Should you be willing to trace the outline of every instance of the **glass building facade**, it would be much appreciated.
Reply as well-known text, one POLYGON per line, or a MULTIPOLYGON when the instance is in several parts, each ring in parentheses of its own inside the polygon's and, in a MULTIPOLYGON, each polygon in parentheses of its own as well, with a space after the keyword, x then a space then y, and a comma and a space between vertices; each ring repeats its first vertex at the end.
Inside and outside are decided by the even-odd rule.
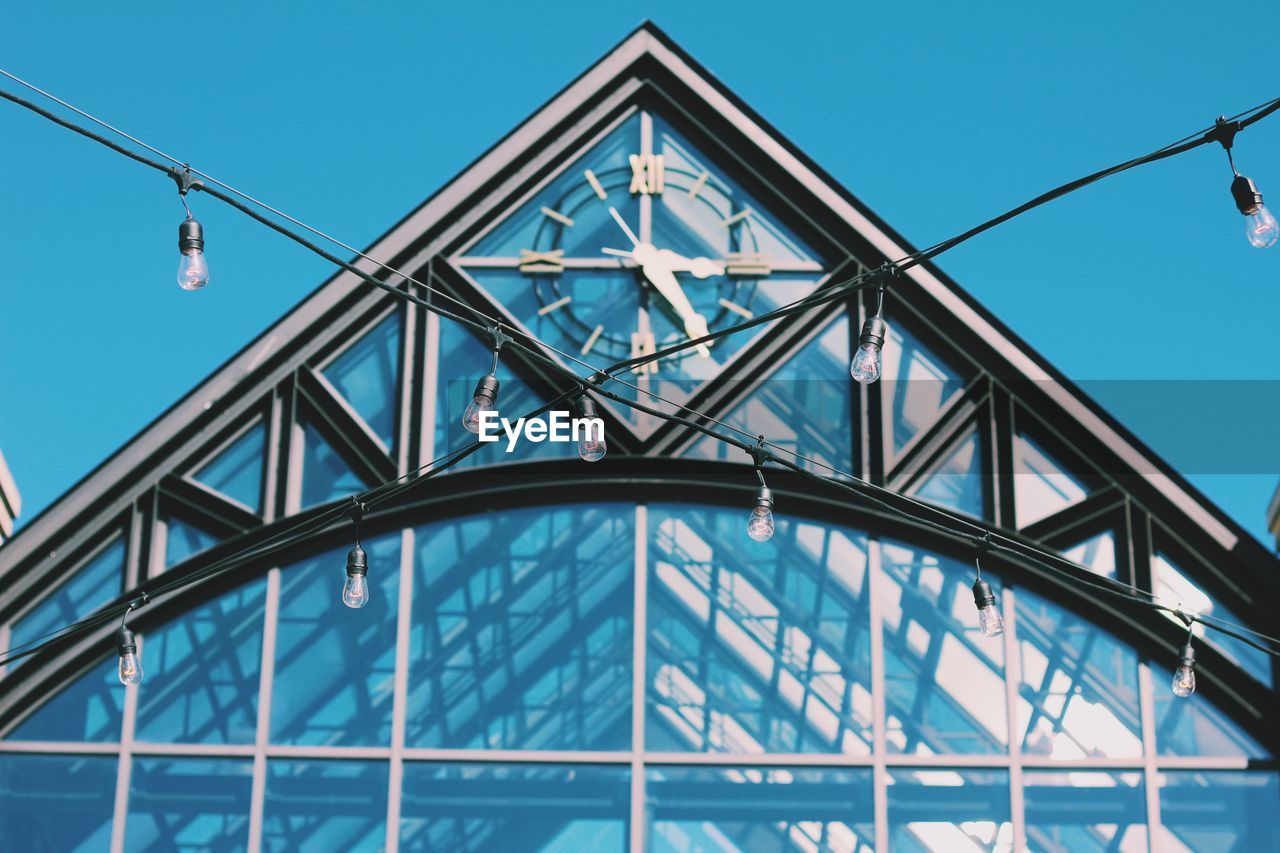
MULTIPOLYGON (((997 639, 977 630, 973 553, 848 501, 814 498, 819 486, 775 479, 777 534, 762 544, 745 535, 754 475, 746 455, 607 405, 611 455, 596 466, 578 462, 572 445, 491 446, 364 523, 372 601, 357 611, 340 604, 346 531, 249 563, 179 599, 142 607, 135 616, 146 677, 137 687, 117 683, 110 641, 13 663, 0 683, 0 850, 43 851, 957 851, 1279 851, 1280 778, 1272 743, 1238 697, 1275 696, 1271 660, 1216 632, 1200 636, 1206 689, 1176 700, 1168 683, 1182 629, 1157 616, 1135 628, 1113 610, 1008 562, 985 565, 1007 628, 997 639)), ((1189 524, 1101 465, 1089 433, 1035 395, 1001 383, 998 364, 957 343, 970 330, 909 289, 889 304, 884 379, 867 389, 849 383, 848 364, 870 298, 837 300, 805 324, 765 326, 759 337, 627 382, 694 403, 730 426, 807 456, 810 471, 861 478, 1054 549, 1087 571, 1240 623, 1259 612, 1221 574, 1189 524)), ((69 515, 48 549, 10 565, 0 549, 0 570, 22 572, 39 594, 0 600, 0 646, 16 651, 161 579, 185 577, 303 517, 469 443, 458 421, 491 348, 464 328, 375 292, 338 296, 259 369, 244 392, 183 424, 147 476, 128 479, 91 516, 69 515)), ((537 162, 486 221, 455 236, 430 269, 458 292, 505 309, 566 350, 585 332, 627 354, 627 330, 591 331, 645 309, 633 282, 571 258, 613 232, 584 169, 646 235, 690 254, 760 249, 785 273, 765 283, 711 280, 700 299, 763 311, 822 286, 841 268, 835 248, 768 180, 739 165, 676 110, 601 97, 601 116, 552 169, 537 162), (627 190, 632 152, 664 155, 675 191, 660 199, 627 190), (519 250, 567 251, 564 277, 531 291, 519 250), (577 300, 573 322, 547 306, 577 300)), ((503 409, 524 412, 548 398, 545 377, 505 351, 500 362, 503 409)))

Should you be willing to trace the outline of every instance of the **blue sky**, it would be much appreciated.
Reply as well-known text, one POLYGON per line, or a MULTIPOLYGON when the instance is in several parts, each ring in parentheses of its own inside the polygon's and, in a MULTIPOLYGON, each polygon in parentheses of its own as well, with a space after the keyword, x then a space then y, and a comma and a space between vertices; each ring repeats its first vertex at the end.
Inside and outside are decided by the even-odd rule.
MULTIPOLYGON (((7 4, 0 12, 0 64, 153 143, 355 245, 366 245, 601 55, 646 16, 653 19, 721 79, 916 245, 929 245, 1058 183, 1148 150, 1280 93, 1274 60, 1280 38, 1280 4, 1161 4, 1158 14, 1111 4, 788 4, 739 2, 395 4, 208 4, 201 5, 7 4)), ((207 233, 213 284, 193 297, 174 285, 174 233, 182 212, 168 180, 6 104, 0 104, 0 444, 20 485, 30 519, 329 275, 326 264, 210 199, 194 199, 207 233)), ((1207 148, 1099 184, 1002 227, 944 256, 940 265, 1071 378, 1084 382, 1118 417, 1261 539, 1265 505, 1280 475, 1274 426, 1280 406, 1280 249, 1252 250, 1228 195, 1229 173, 1222 152, 1207 148), (1169 380, 1143 385, 1095 380, 1169 380)), ((1236 163, 1280 209, 1279 114, 1239 137, 1236 163)))

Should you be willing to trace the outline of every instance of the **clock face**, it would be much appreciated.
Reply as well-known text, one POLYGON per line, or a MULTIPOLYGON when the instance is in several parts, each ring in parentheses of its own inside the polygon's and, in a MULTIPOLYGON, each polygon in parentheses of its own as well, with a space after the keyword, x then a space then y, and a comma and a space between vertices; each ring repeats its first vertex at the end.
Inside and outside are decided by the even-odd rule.
MULTIPOLYGON (((655 114, 636 111, 580 153, 453 260, 515 320, 548 343, 596 367, 654 351, 752 317, 812 292, 827 269, 821 258, 744 189, 655 114)), ((664 357, 622 377, 671 399, 685 399, 704 381, 712 379, 768 325, 664 357)))

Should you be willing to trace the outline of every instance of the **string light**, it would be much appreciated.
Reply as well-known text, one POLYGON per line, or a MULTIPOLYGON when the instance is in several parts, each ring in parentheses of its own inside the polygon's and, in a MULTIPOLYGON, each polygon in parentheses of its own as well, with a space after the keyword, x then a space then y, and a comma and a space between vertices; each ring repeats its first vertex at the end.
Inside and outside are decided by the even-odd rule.
POLYGON ((1226 152, 1233 175, 1230 191, 1238 210, 1245 218, 1245 233, 1251 245, 1257 248, 1267 248, 1275 244, 1280 236, 1280 224, 1263 203, 1263 198, 1255 183, 1249 178, 1240 174, 1235 166, 1232 151, 1235 136, 1243 126, 1240 121, 1227 121, 1224 116, 1219 116, 1213 129, 1207 136, 1219 142, 1226 152))
POLYGON ((584 394, 575 401, 574 414, 578 422, 574 426, 575 431, 580 429, 577 448, 578 456, 586 462, 597 462, 607 454, 607 445, 603 430, 592 430, 590 422, 599 419, 598 411, 594 400, 584 394))
POLYGON ((859 341, 859 346, 851 362, 850 373, 855 381, 867 385, 874 383, 880 378, 882 370, 882 348, 887 335, 887 325, 882 318, 884 291, 882 286, 878 292, 878 301, 875 313, 864 321, 859 341))
POLYGON ((143 673, 136 635, 126 624, 128 614, 137 607, 149 601, 149 597, 144 593, 142 597, 130 603, 122 617, 121 624, 115 635, 115 639, 118 657, 118 679, 124 685, 138 684, 142 681, 143 673))
POLYGON ((180 258, 177 271, 177 282, 182 289, 189 291, 199 290, 208 284, 209 271, 204 252, 204 236, 202 226, 194 217, 186 201, 187 191, 200 187, 200 182, 194 180, 189 169, 171 171, 179 190, 179 196, 187 215, 179 227, 178 247, 180 252, 180 258))
POLYGON ((1181 650, 1179 664, 1174 672, 1172 682, 1172 691, 1174 696, 1181 698, 1189 697, 1196 690, 1195 661, 1195 651, 1192 644, 1194 622, 1190 617, 1178 610, 1177 615, 1188 625, 1188 634, 1187 639, 1181 650))
POLYGON ((367 553, 360 544, 360 526, 365 506, 356 500, 351 514, 356 527, 356 540, 353 548, 348 552, 345 570, 346 578, 341 595, 341 602, 351 609, 359 609, 366 606, 370 599, 367 579, 368 563, 367 553))
POLYGON ((754 505, 749 516, 747 528, 748 535, 753 541, 762 542, 769 540, 775 534, 775 522, 772 509, 773 505, 772 491, 767 487, 763 474, 762 465, 771 455, 765 446, 764 436, 759 436, 757 445, 747 451, 753 458, 756 473, 759 480, 759 487, 756 492, 754 505))
POLYGON ((495 410, 500 384, 496 376, 501 348, 503 344, 511 339, 503 333, 500 327, 496 326, 489 330, 493 340, 492 364, 488 375, 479 380, 473 393, 472 399, 464 411, 462 422, 465 429, 474 434, 479 434, 481 415, 485 412, 495 410))
POLYGON ((977 553, 975 557, 976 577, 972 590, 974 599, 978 612, 979 628, 986 637, 998 637, 1004 632, 1004 623, 991 585, 981 577, 981 568, 980 561, 981 555, 991 547, 990 533, 988 531, 977 544, 977 553))

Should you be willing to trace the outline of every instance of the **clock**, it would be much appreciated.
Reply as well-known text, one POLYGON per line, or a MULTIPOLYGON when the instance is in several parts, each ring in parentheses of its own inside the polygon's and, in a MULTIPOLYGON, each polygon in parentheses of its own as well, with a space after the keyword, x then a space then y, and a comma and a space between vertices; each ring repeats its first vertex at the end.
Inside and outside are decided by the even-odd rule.
MULTIPOLYGON (((760 200, 657 115, 638 109, 573 157, 453 259, 511 318, 548 343, 596 367, 646 354, 750 318, 812 292, 828 269, 824 261, 760 200)), ((641 384, 661 384, 660 394, 684 396, 718 373, 761 332, 754 330, 681 351, 636 369, 641 384)))

